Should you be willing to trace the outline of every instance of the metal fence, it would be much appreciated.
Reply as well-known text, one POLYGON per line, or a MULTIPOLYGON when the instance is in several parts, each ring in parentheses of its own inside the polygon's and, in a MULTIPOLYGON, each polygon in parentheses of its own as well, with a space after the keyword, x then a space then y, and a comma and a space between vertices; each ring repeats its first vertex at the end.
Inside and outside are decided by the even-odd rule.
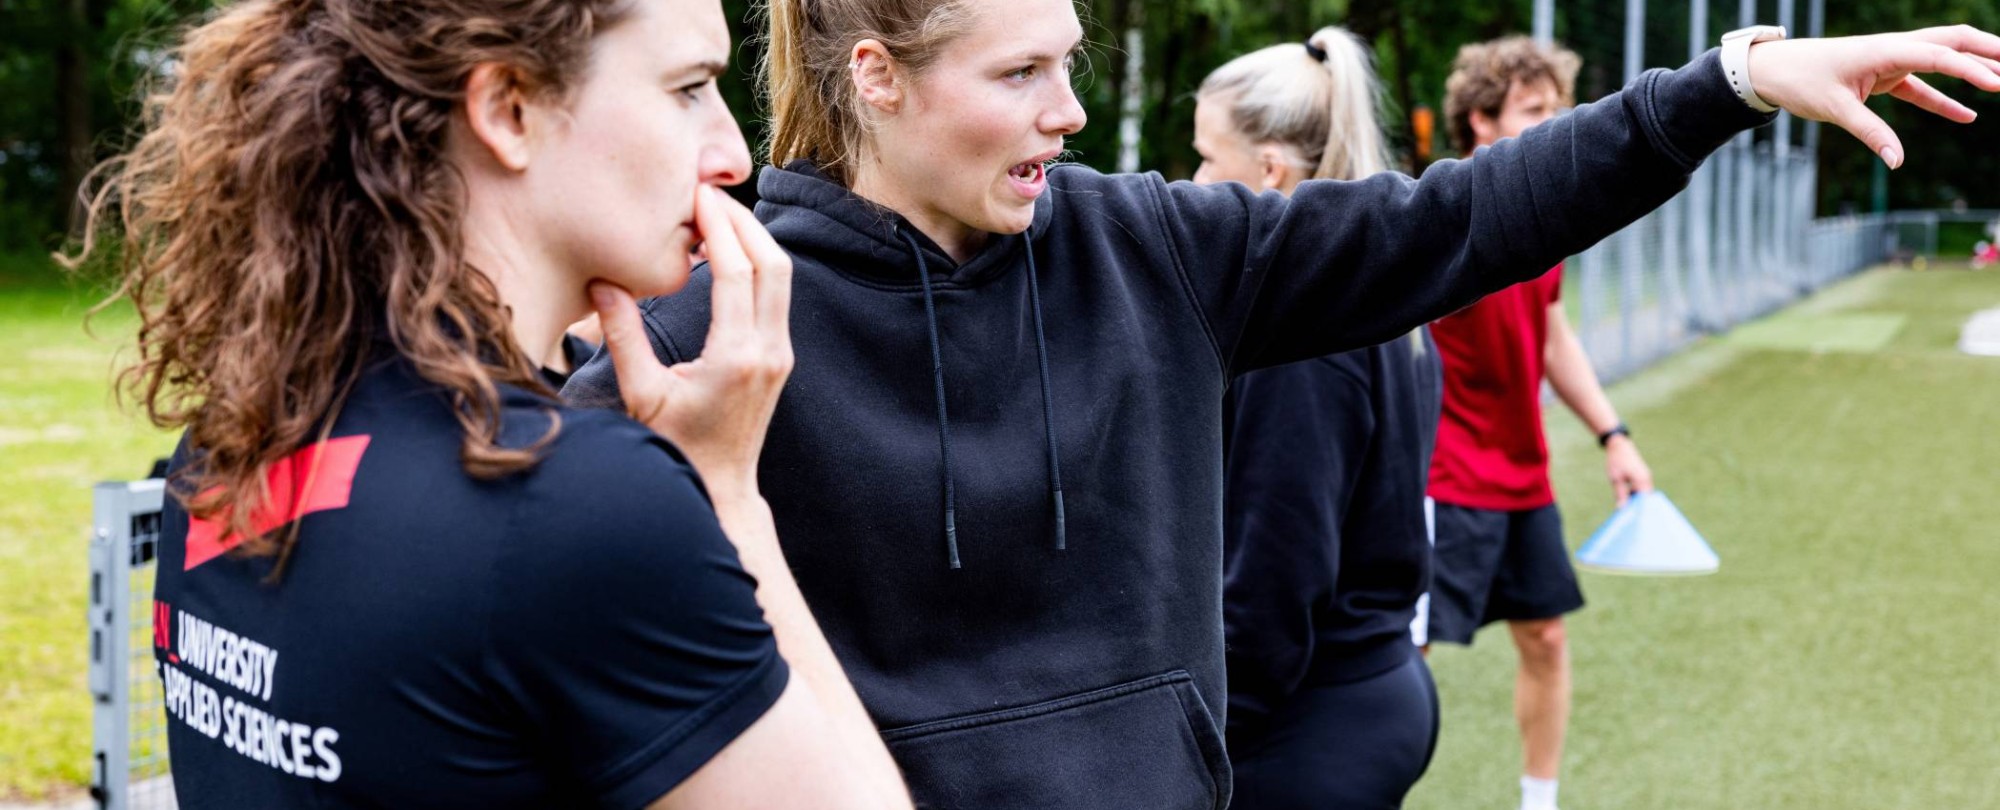
POLYGON ((89 684, 93 699, 92 797, 106 810, 171 810, 177 806, 168 774, 166 722, 161 683, 152 654, 154 561, 160 532, 164 482, 156 480, 103 483, 93 489, 94 516, 89 555, 89 684))
POLYGON ((1770 142, 1753 144, 1746 137, 1720 151, 1695 175, 1686 191, 1657 211, 1571 260, 1565 288, 1570 316, 1601 377, 1608 381, 1627 376, 1675 353, 1702 335, 1721 332, 1795 301, 1831 283, 1888 260, 1936 256, 1941 224, 1991 222, 1996 211, 1915 211, 1814 218, 1816 169, 1809 150, 1782 154, 1770 142))

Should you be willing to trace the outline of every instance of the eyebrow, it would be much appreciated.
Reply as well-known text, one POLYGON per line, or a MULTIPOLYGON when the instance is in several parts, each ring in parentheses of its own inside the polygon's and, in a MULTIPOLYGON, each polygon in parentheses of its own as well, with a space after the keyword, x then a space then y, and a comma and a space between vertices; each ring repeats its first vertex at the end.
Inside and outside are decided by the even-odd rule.
POLYGON ((1058 54, 1053 55, 1042 51, 1031 51, 1018 53, 1014 56, 1012 61, 1042 62, 1053 62, 1065 57, 1083 57, 1086 52, 1086 43, 1080 35, 1077 40, 1066 50, 1058 54))
POLYGON ((727 61, 710 59, 701 61, 675 69, 670 75, 677 78, 693 75, 718 78, 726 74, 728 70, 727 61))

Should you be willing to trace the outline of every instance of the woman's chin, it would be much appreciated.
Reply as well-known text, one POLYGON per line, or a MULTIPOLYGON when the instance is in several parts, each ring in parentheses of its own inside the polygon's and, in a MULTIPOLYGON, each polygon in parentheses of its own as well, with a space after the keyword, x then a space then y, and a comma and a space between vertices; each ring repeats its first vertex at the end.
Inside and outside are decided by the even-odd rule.
POLYGON ((1026 232, 1032 224, 1034 216, 1034 209, 1032 204, 1021 206, 997 206, 989 220, 988 227, 983 229, 996 234, 1009 235, 1026 232))
POLYGON ((676 294, 686 287, 694 261, 691 256, 677 255, 668 258, 646 272, 632 274, 622 278, 606 276, 605 280, 623 287, 637 300, 676 294))

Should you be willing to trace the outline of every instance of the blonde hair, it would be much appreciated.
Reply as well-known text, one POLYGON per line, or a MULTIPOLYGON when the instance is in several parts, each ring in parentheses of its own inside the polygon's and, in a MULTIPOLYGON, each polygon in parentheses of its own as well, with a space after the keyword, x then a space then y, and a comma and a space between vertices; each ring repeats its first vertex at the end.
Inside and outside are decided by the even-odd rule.
POLYGON ((972 19, 965 0, 765 0, 769 31, 761 65, 761 93, 770 111, 769 161, 777 167, 802 158, 839 183, 851 183, 850 170, 864 147, 868 121, 854 88, 850 59, 853 45, 868 38, 880 41, 908 76, 920 73, 935 62, 943 46, 964 33, 972 19))
POLYGON ((1476 143, 1469 116, 1475 111, 1491 117, 1498 117, 1514 84, 1530 85, 1545 81, 1554 85, 1562 105, 1572 105, 1575 80, 1580 67, 1580 59, 1574 52, 1557 45, 1543 46, 1527 37, 1516 35, 1486 42, 1463 46, 1457 54, 1452 71, 1446 82, 1445 114, 1454 145, 1461 153, 1469 153, 1476 143))
POLYGON ((1228 105, 1233 126, 1253 143, 1276 143, 1292 149, 1317 179, 1357 179, 1391 169, 1392 162, 1378 116, 1381 94, 1368 47, 1351 32, 1331 25, 1316 32, 1306 42, 1326 55, 1319 61, 1305 43, 1288 43, 1267 47, 1232 60, 1208 75, 1197 94, 1228 105))

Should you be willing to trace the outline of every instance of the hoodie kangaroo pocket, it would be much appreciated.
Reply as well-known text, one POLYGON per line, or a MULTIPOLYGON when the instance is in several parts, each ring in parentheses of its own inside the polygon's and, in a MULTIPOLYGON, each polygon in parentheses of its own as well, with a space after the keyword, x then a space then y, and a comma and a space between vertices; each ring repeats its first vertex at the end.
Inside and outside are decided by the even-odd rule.
POLYGON ((1229 801, 1230 771, 1215 722, 1187 671, 1177 671, 1031 705, 939 720, 882 732, 922 810, 1221 810, 1229 801))

